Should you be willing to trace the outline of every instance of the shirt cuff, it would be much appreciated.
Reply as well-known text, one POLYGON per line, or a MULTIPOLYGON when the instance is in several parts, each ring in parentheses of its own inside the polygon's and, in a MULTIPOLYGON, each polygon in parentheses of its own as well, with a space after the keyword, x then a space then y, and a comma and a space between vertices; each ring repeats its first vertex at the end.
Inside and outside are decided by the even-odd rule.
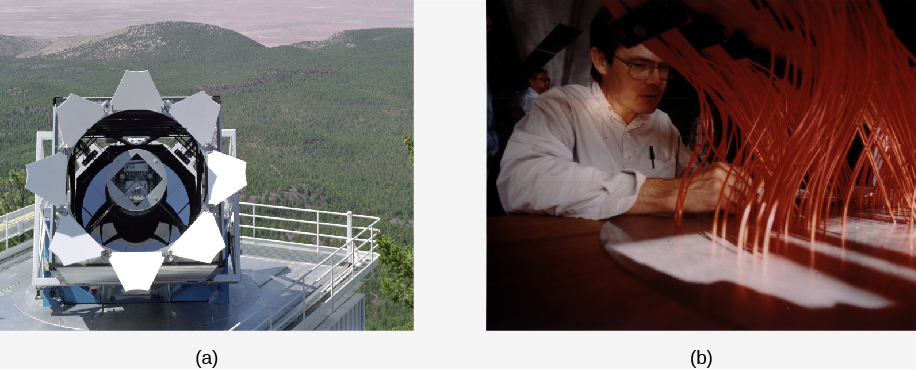
POLYGON ((607 218, 619 215, 630 209, 635 204, 640 189, 646 181, 646 176, 640 172, 632 169, 625 169, 611 178, 610 181, 606 181, 603 185, 610 195, 609 200, 605 205, 605 218, 607 218))

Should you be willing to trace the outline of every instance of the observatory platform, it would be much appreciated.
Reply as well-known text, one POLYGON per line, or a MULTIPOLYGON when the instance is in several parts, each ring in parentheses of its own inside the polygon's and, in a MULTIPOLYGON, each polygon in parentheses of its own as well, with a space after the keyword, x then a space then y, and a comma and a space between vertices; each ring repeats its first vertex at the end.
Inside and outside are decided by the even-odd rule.
POLYGON ((103 304, 81 304, 44 307, 43 301, 29 281, 32 266, 30 241, 10 249, 0 267, 0 330, 273 330, 364 330, 363 295, 355 291, 377 263, 372 252, 357 252, 359 262, 353 265, 347 262, 343 252, 337 253, 329 248, 305 248, 286 242, 242 238, 242 278, 239 284, 229 284, 225 290, 202 302, 130 303, 138 297, 120 297, 125 303, 103 304))

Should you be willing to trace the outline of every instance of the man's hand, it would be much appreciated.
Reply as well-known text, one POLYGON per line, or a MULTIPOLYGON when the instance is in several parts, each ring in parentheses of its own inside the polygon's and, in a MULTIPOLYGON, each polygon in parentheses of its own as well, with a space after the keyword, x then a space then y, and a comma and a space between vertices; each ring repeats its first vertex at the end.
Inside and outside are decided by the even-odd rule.
MULTIPOLYGON (((714 211, 721 195, 723 196, 723 206, 728 205, 731 211, 736 211, 739 204, 748 197, 761 195, 763 191, 763 183, 755 191, 751 190, 752 183, 750 176, 739 168, 723 162, 716 162, 699 169, 688 186, 684 207, 684 213, 698 213, 714 211)), ((647 178, 637 197, 637 202, 624 214, 638 214, 668 212, 674 212, 676 204, 679 187, 682 181, 689 181, 690 175, 683 178, 673 179, 667 179, 647 178)))
MULTIPOLYGON (((715 210, 720 194, 723 198, 723 207, 727 204, 732 211, 736 210, 737 206, 750 197, 762 196, 763 187, 762 183, 755 192, 751 190, 752 180, 750 176, 738 167, 730 165, 724 162, 715 162, 698 170, 688 186, 684 207, 684 212, 691 213, 709 212, 715 210)), ((681 181, 688 181, 689 176, 685 176, 681 181)))

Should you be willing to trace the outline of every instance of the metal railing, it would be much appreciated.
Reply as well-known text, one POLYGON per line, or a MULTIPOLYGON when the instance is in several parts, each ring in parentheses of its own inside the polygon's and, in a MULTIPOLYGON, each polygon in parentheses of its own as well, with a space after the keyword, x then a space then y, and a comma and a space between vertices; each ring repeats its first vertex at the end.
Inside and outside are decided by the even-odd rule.
POLYGON ((274 241, 278 239, 260 238, 256 237, 258 230, 273 232, 277 235, 284 233, 315 236, 315 243, 294 243, 304 246, 314 246, 318 250, 324 248, 328 251, 328 255, 305 273, 298 281, 301 287, 301 298, 289 300, 278 307, 274 307, 276 301, 281 298, 285 299, 297 284, 292 284, 272 299, 267 304, 233 326, 231 331, 246 323, 264 310, 268 310, 267 317, 246 330, 259 330, 263 327, 274 331, 274 316, 284 317, 298 304, 303 322, 316 313, 320 314, 326 305, 330 304, 332 309, 336 301, 335 293, 352 282, 359 274, 358 268, 364 269, 376 261, 375 224, 379 221, 379 217, 355 215, 350 212, 344 213, 295 208, 240 202, 240 207, 251 206, 251 213, 239 213, 241 230, 252 230, 252 236, 242 236, 243 241, 274 241), (256 226, 259 219, 314 226, 315 232, 286 229, 275 227, 256 226), (315 220, 299 219, 261 215, 257 215, 258 208, 286 211, 308 215, 313 214, 315 220), (307 295, 307 286, 305 278, 325 265, 328 269, 314 280, 315 290, 307 295), (322 237, 333 239, 341 239, 345 241, 338 249, 323 247, 319 244, 322 237), (321 222, 321 215, 346 217, 346 225, 326 222, 321 222), (329 227, 333 230, 346 231, 346 236, 320 232, 322 226, 329 227), (353 226, 354 217, 370 223, 365 226, 353 226), (323 297, 329 297, 309 314, 305 314, 323 297), (346 253, 342 259, 335 260, 341 253, 346 253), (245 224, 249 219, 251 224, 245 224), (327 279, 327 284, 321 283, 327 279))
POLYGON ((9 248, 9 239, 22 234, 34 228, 34 205, 29 205, 18 210, 11 212, 0 217, 0 237, 2 237, 6 244, 4 248, 9 248))

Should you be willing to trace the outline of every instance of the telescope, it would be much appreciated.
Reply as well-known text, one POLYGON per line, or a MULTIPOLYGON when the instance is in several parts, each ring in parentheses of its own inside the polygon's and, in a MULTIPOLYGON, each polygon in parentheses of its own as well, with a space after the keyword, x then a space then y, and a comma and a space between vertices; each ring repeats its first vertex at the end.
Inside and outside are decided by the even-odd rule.
POLYGON ((53 99, 52 131, 38 131, 36 142, 36 161, 27 165, 27 188, 34 193, 36 210, 32 282, 47 305, 84 303, 202 301, 227 298, 224 284, 240 282, 239 250, 238 191, 246 185, 245 162, 236 158, 235 131, 222 129, 220 96, 210 96, 203 91, 188 97, 161 97, 148 71, 126 71, 113 97, 81 97, 74 94, 53 99), (46 153, 49 140, 51 153, 46 153))

